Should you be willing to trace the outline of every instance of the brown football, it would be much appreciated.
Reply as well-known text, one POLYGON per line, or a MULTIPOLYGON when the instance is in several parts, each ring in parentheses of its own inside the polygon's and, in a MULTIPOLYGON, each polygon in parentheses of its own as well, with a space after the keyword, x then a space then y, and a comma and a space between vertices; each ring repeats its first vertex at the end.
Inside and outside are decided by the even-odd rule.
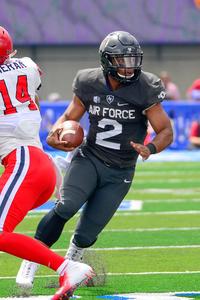
POLYGON ((69 120, 62 123, 62 129, 60 133, 59 138, 62 141, 66 141, 68 142, 67 147, 77 147, 83 142, 84 134, 83 128, 81 126, 78 122, 71 120, 69 120))

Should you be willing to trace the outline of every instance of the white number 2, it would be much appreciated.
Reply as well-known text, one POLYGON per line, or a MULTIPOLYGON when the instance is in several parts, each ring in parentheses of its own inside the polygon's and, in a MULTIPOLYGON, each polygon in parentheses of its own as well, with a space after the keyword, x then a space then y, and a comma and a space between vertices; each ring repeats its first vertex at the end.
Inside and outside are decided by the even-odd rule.
POLYGON ((113 129, 107 130, 106 131, 97 133, 96 138, 96 144, 109 148, 113 149, 120 150, 120 143, 110 142, 111 141, 106 141, 106 139, 113 137, 122 133, 122 125, 115 120, 113 120, 104 118, 98 122, 98 127, 105 129, 106 125, 109 125, 113 127, 113 129))

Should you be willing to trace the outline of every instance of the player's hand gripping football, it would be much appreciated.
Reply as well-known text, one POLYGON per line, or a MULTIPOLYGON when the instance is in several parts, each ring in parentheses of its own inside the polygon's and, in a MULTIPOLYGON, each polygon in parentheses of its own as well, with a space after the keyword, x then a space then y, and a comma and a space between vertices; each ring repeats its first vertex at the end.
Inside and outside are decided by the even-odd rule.
POLYGON ((68 147, 68 142, 66 141, 62 141, 59 139, 59 135, 62 129, 60 125, 56 130, 52 131, 50 131, 48 135, 46 140, 48 145, 49 145, 54 148, 64 151, 69 152, 67 151, 72 151, 76 148, 72 147, 68 147))
POLYGON ((131 146, 136 150, 134 151, 137 151, 142 158, 143 161, 148 159, 151 153, 150 152, 149 148, 144 145, 138 143, 134 143, 133 141, 130 142, 131 146))

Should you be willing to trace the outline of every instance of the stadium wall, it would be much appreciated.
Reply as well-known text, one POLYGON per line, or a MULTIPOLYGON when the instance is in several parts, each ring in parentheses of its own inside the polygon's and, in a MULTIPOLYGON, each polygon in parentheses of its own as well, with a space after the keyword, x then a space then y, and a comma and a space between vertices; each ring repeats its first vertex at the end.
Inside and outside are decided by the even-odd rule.
MULTIPOLYGON (((79 69, 99 66, 98 47, 92 46, 59 46, 61 47, 53 46, 30 46, 28 47, 17 47, 19 57, 25 56, 29 56, 33 58, 43 70, 43 85, 40 94, 41 99, 46 100, 49 94, 53 92, 58 92, 63 99, 71 99, 72 93, 71 89, 72 81, 76 73, 79 69)), ((147 46, 143 46, 144 54, 144 59, 143 68, 144 70, 158 74, 163 70, 165 70, 169 72, 173 80, 180 88, 182 99, 185 99, 185 94, 187 87, 191 84, 193 80, 200 77, 199 65, 200 57, 200 45, 167 45, 147 46)))

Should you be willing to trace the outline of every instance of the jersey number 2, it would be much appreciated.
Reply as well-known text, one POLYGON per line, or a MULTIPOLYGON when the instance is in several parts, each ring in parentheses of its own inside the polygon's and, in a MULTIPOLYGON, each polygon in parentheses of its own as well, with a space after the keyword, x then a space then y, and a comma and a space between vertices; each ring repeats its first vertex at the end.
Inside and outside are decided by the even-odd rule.
POLYGON ((106 119, 108 118, 104 118, 100 120, 98 124, 98 127, 103 128, 103 129, 108 125, 113 127, 113 129, 112 129, 97 133, 96 136, 96 144, 109 148, 113 149, 120 150, 120 143, 113 142, 109 141, 106 141, 106 139, 111 138, 122 133, 122 125, 118 122, 116 120, 106 119))
MULTIPOLYGON (((16 96, 15 96, 18 101, 22 103, 29 101, 30 102, 28 106, 29 109, 32 110, 37 110, 37 107, 35 103, 31 98, 28 92, 28 88, 27 77, 26 75, 22 75, 18 76, 16 87, 16 96)), ((13 106, 11 98, 10 98, 8 90, 6 85, 5 80, 0 80, 0 92, 2 96, 3 101, 5 106, 4 114, 6 115, 8 114, 17 113, 17 111, 16 107, 13 106)))

